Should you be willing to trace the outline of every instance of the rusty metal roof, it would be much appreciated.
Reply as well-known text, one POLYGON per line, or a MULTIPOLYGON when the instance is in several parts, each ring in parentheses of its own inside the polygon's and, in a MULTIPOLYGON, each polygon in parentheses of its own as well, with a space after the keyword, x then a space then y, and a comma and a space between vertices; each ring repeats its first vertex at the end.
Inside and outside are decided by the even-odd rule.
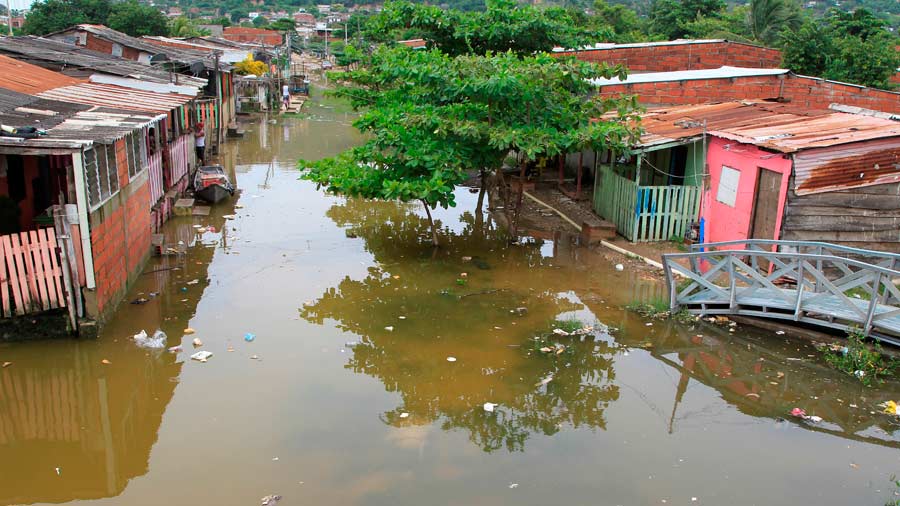
POLYGON ((794 156, 794 191, 799 195, 818 193, 883 184, 900 182, 900 137, 893 137, 837 146, 806 150, 794 156))
POLYGON ((0 55, 0 88, 27 94, 33 94, 50 89, 79 83, 80 80, 55 72, 10 58, 6 56, 0 55))
POLYGON ((0 89, 0 123, 14 127, 33 126, 46 131, 47 135, 32 139, 0 136, 0 153, 15 150, 29 149, 39 153, 43 150, 50 152, 61 149, 77 149, 97 142, 104 143, 112 142, 140 128, 156 122, 165 117, 164 115, 57 101, 7 90, 0 89))
POLYGON ((148 112, 159 114, 168 112, 192 100, 192 96, 173 93, 163 93, 140 90, 113 85, 90 82, 77 84, 46 91, 38 94, 42 98, 124 110, 148 112))
MULTIPOLYGON (((0 53, 25 62, 68 74, 81 71, 82 74, 101 73, 161 83, 171 83, 176 76, 164 68, 148 65, 54 40, 30 36, 21 37, 0 37, 0 53)), ((205 78, 183 75, 176 75, 179 85, 188 85, 201 89, 208 83, 205 78)))
POLYGON ((808 149, 846 144, 879 138, 900 137, 900 122, 884 118, 826 110, 809 110, 786 104, 757 101, 744 101, 650 109, 642 117, 641 125, 644 130, 640 145, 644 148, 701 137, 703 133, 784 153, 791 153, 808 149))

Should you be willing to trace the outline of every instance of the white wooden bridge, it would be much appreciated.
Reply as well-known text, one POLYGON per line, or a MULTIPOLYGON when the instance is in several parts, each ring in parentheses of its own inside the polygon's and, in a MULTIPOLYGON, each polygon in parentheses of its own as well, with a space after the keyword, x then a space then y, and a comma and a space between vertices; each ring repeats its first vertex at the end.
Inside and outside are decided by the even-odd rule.
POLYGON ((859 249, 817 242, 759 240, 739 241, 693 245, 690 252, 664 255, 663 261, 666 272, 672 311, 683 309, 697 315, 739 315, 795 321, 843 330, 855 328, 879 340, 900 346, 900 254, 859 249))

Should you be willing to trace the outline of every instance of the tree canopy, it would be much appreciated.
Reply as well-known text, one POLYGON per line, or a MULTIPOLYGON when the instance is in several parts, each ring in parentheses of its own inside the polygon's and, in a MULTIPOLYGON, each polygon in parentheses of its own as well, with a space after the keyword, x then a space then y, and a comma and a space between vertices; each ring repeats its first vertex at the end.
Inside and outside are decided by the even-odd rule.
POLYGON ((65 29, 73 25, 86 23, 95 24, 106 24, 112 8, 111 0, 44 0, 33 4, 31 9, 26 18, 24 29, 26 33, 36 35, 44 35, 65 29))
POLYGON ((487 0, 485 11, 470 11, 444 10, 439 7, 402 1, 387 1, 382 12, 371 18, 368 29, 371 37, 385 41, 414 36, 424 38, 430 47, 435 47, 450 55, 473 54, 512 51, 518 54, 530 54, 549 51, 558 46, 575 47, 601 40, 609 36, 608 31, 598 32, 576 22, 570 12, 560 8, 540 8, 529 5, 521 6, 514 0, 487 0))
POLYGON ((786 32, 784 36, 784 64, 798 73, 881 88, 889 89, 893 86, 890 80, 900 65, 900 53, 896 49, 899 41, 886 30, 885 23, 863 9, 850 13, 834 9, 823 19, 807 18, 796 31, 786 32))
POLYGON ((127 0, 113 4, 106 25, 113 29, 137 37, 148 35, 167 35, 169 31, 167 18, 161 11, 154 7, 134 0, 127 0))
POLYGON ((354 126, 369 135, 369 141, 338 156, 314 162, 301 162, 305 177, 334 193, 384 200, 421 201, 429 208, 455 206, 453 188, 467 177, 469 170, 498 170, 509 152, 519 153, 527 160, 589 148, 624 149, 634 137, 633 114, 636 104, 633 98, 586 100, 592 89, 589 79, 624 75, 624 68, 593 65, 571 59, 559 59, 546 54, 522 57, 513 52, 452 56, 438 50, 414 51, 404 47, 380 47, 361 68, 335 76, 340 84, 335 94, 347 98, 361 113, 354 126))

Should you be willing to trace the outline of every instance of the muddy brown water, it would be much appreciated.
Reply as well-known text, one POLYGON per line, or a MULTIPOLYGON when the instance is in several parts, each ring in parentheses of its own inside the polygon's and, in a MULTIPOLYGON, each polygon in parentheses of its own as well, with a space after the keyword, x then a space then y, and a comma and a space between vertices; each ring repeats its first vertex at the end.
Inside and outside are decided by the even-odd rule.
POLYGON ((185 243, 187 254, 153 259, 127 299, 148 298, 147 304, 124 304, 96 341, 51 341, 1 345, 0 362, 13 362, 0 372, 0 504, 64 503, 134 505, 255 505, 267 494, 282 494, 282 504, 373 505, 434 504, 624 504, 883 504, 894 493, 888 477, 900 471, 900 426, 876 406, 900 395, 896 383, 868 389, 827 368, 809 346, 748 328, 649 322, 622 309, 630 301, 662 296, 662 286, 638 272, 619 272, 601 255, 535 234, 512 246, 487 212, 475 210, 477 196, 461 188, 456 209, 438 211, 443 248, 430 248, 427 224, 420 206, 332 198, 297 178, 293 160, 330 155, 359 142, 346 109, 318 100, 307 118, 283 118, 250 126, 246 139, 229 144, 224 160, 243 192, 233 202, 218 206, 210 217, 176 218, 165 227, 169 244, 185 243), (138 348, 129 337, 141 330, 167 332, 167 346, 183 345, 180 354, 138 348), (579 337, 555 337, 552 328, 577 320, 595 329, 579 337), (195 336, 214 354, 206 364, 189 360, 195 336), (809 424, 787 415, 796 406, 825 420, 809 424), (538 349, 558 344, 567 349, 551 356, 538 349), (194 224, 215 229, 198 235, 194 224))

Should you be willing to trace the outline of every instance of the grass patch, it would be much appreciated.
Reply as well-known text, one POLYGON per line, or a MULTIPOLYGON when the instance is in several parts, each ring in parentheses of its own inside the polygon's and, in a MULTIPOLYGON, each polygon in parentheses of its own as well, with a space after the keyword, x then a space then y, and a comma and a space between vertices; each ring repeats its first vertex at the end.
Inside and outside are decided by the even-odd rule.
MULTIPOLYGON (((893 489, 892 493, 894 497, 900 496, 900 479, 898 479, 896 475, 892 475, 890 478, 891 485, 893 489)), ((891 499, 885 502, 885 506, 900 506, 900 499, 891 499)))
POLYGON ((881 382, 886 378, 892 377, 900 365, 896 359, 889 359, 884 356, 880 344, 875 340, 870 347, 866 341, 866 337, 857 329, 851 329, 848 333, 846 346, 834 345, 827 345, 820 348, 823 352, 825 361, 834 368, 855 377, 867 387, 881 382))
POLYGON ((660 298, 655 298, 645 302, 633 302, 627 305, 626 309, 636 313, 646 318, 672 320, 681 323, 694 323, 698 318, 690 313, 686 310, 682 309, 674 313, 671 312, 669 303, 665 300, 660 298))
POLYGON ((568 318, 570 319, 560 320, 558 319, 554 321, 552 325, 556 328, 560 329, 569 333, 573 333, 585 327, 585 324, 581 321, 575 318, 568 318))

